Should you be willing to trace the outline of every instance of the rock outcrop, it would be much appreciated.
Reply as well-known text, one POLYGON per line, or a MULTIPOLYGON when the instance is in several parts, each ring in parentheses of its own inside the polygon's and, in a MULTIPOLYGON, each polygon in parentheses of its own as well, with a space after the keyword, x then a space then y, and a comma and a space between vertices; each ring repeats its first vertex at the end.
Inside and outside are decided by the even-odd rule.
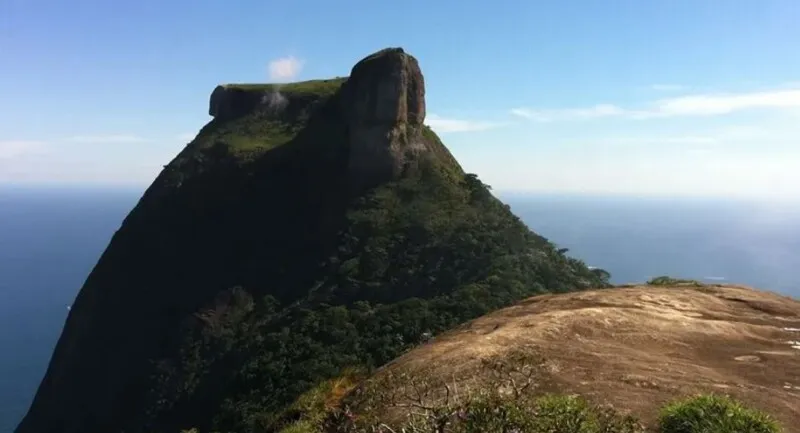
POLYGON ((348 125, 350 154, 349 163, 350 171, 378 181, 398 177, 417 160, 419 154, 426 150, 422 135, 422 129, 425 118, 425 88, 424 79, 416 59, 399 48, 390 48, 378 52, 360 61, 353 67, 350 77, 343 87, 341 98, 342 109, 348 125))
MULTIPOLYGON (((338 103, 339 114, 347 126, 349 157, 349 170, 351 177, 364 185, 372 185, 401 176, 406 171, 415 167, 420 155, 427 150, 423 134, 425 115, 425 82, 417 60, 401 48, 387 48, 371 55, 356 63, 347 80, 335 79, 343 83, 341 90, 334 95, 338 103)), ((209 103, 209 114, 219 120, 235 119, 258 110, 274 111, 278 115, 276 108, 290 111, 285 117, 292 117, 318 100, 320 95, 303 90, 310 81, 283 85, 220 85, 212 92, 209 103)))
POLYGON ((219 85, 213 91, 210 97, 209 106, 209 115, 216 118, 223 119, 234 118, 249 113, 258 107, 261 103, 268 91, 252 91, 237 87, 226 85, 219 85))
MULTIPOLYGON (((791 432, 800 420, 800 300, 777 294, 739 286, 690 284, 674 286, 633 285, 608 290, 537 296, 467 323, 403 355, 379 371, 372 380, 385 385, 376 389, 385 394, 417 395, 402 389, 409 383, 427 383, 433 390, 448 385, 466 393, 492 373, 481 368, 482 362, 530 358, 537 364, 512 366, 520 371, 530 368, 529 376, 516 377, 521 381, 532 378, 533 393, 578 394, 597 404, 609 404, 640 419, 653 426, 660 407, 672 400, 696 393, 729 394, 751 406, 773 414, 791 432), (404 382, 382 383, 404 373, 404 382)), ((356 395, 350 403, 359 417, 379 414, 385 422, 404 419, 408 416, 399 403, 392 408, 369 404, 382 400, 373 394, 356 395)))

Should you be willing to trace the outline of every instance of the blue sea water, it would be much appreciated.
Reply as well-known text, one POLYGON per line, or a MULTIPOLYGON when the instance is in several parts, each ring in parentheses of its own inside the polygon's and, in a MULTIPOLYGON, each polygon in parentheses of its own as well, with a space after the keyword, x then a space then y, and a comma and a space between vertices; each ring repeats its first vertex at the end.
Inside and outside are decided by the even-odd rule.
POLYGON ((71 304, 81 285, 125 216, 138 199, 142 191, 85 189, 81 190, 12 188, 2 188, 0 192, 0 433, 11 433, 24 414, 44 373, 68 312, 67 307, 71 304))
POLYGON ((584 260, 588 265, 602 267, 610 272, 614 283, 640 282, 661 275, 717 282, 729 282, 753 286, 800 297, 800 203, 739 201, 718 199, 680 199, 674 200, 646 198, 595 197, 507 194, 500 196, 529 227, 562 247, 569 248, 572 255, 584 260))
MULTIPOLYGON (((613 281, 619 283, 640 281, 662 274, 713 281, 728 281, 756 286, 800 297, 800 208, 783 205, 716 200, 665 200, 625 198, 500 194, 501 198, 532 228, 593 266, 599 266, 611 272, 613 281)), ((141 195, 143 190, 10 188, 0 188, 0 354, 0 433, 11 432, 24 414, 43 375, 71 303, 84 280, 124 217, 141 195)))

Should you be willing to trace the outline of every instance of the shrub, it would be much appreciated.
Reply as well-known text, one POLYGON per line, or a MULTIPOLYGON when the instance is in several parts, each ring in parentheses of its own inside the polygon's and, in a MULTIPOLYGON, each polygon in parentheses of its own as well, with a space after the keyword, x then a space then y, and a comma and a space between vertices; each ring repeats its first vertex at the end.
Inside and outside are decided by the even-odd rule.
POLYGON ((702 286, 703 284, 695 280, 687 279, 682 279, 674 278, 667 276, 660 276, 651 279, 645 284, 651 285, 662 286, 683 285, 698 286, 702 286))
POLYGON ((724 396, 710 395, 699 395, 671 403, 663 408, 659 419, 660 433, 780 433, 781 429, 775 420, 761 411, 746 407, 739 402, 724 396))
POLYGON ((317 426, 313 423, 309 421, 305 420, 300 420, 285 427, 278 432, 281 433, 317 433, 319 430, 317 426))
MULTIPOLYGON (((289 407, 288 412, 295 413, 299 416, 301 421, 307 422, 309 426, 314 426, 319 425, 328 417, 330 413, 338 409, 341 404, 342 398, 349 392, 354 389, 359 380, 364 376, 364 371, 358 368, 352 367, 343 370, 342 374, 336 378, 324 381, 320 383, 303 394, 289 407)), ((291 428, 300 428, 296 426, 291 428)), ((290 430, 294 432, 299 430, 290 430)))
POLYGON ((556 433, 634 433, 643 431, 641 425, 631 417, 623 416, 611 409, 605 409, 593 406, 581 397, 558 395, 547 395, 530 401, 499 397, 475 399, 467 404, 460 412, 453 431, 460 433, 505 432, 556 433))

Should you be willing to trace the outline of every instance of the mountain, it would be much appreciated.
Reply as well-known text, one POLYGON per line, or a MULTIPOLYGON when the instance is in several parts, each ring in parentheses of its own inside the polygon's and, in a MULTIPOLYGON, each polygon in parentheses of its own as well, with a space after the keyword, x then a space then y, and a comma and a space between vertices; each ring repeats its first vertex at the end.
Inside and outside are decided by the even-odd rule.
POLYGON ((286 84, 235 84, 218 86, 210 97, 209 113, 213 118, 158 176, 120 226, 78 294, 31 407, 17 429, 17 433, 174 432, 190 427, 228 431, 273 431, 291 415, 290 404, 315 385, 352 368, 369 369, 380 366, 414 346, 458 324, 536 294, 563 292, 608 286, 608 274, 572 258, 526 227, 474 174, 465 173, 433 131, 425 125, 425 83, 416 59, 397 47, 373 53, 356 64, 348 77, 286 84))

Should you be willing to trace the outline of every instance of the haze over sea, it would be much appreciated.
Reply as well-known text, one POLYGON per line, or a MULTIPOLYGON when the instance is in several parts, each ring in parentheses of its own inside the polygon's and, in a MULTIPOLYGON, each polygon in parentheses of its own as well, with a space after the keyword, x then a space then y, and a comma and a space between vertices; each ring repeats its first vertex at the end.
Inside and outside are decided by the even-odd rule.
MULTIPOLYGON (((640 281, 662 274, 718 282, 727 280, 800 297, 800 206, 727 200, 629 198, 617 197, 516 194, 497 193, 529 226, 591 265, 606 268, 616 283, 640 281)), ((115 231, 142 193, 142 189, 78 189, 12 188, 0 188, 0 346, 4 355, 0 357, 0 432, 11 432, 27 408, 41 379, 74 297, 115 231)))

